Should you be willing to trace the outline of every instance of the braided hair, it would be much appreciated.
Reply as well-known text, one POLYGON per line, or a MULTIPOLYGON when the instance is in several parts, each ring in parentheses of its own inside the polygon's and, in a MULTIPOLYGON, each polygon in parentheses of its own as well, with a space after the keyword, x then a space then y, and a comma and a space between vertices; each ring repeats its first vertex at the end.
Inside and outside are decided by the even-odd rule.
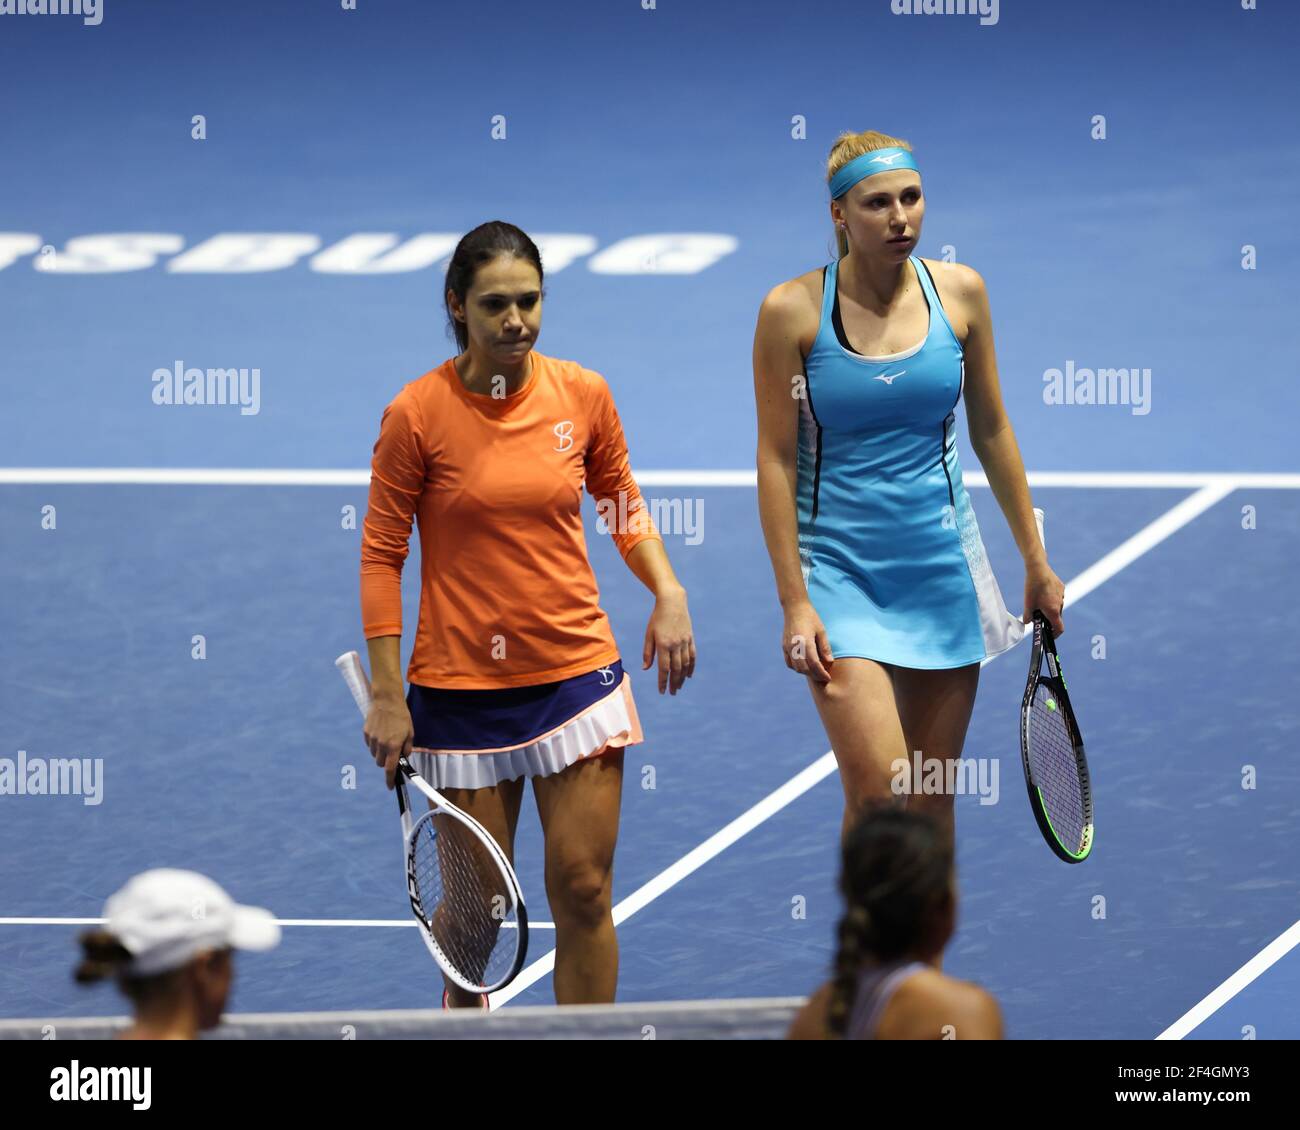
POLYGON ((894 806, 869 808, 857 821, 844 842, 840 886, 846 909, 840 921, 827 1018, 832 1036, 844 1037, 859 978, 864 964, 890 962, 915 951, 925 940, 951 900, 952 842, 931 817, 894 806))

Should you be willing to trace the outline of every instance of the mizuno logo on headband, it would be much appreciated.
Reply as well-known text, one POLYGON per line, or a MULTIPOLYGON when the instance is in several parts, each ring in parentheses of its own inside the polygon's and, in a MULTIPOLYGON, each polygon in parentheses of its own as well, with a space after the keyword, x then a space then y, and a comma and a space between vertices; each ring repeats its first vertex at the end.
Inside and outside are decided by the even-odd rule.
POLYGON ((909 169, 920 172, 911 151, 898 147, 888 147, 863 154, 849 161, 834 174, 829 185, 831 199, 838 198, 860 181, 872 175, 890 171, 909 169))

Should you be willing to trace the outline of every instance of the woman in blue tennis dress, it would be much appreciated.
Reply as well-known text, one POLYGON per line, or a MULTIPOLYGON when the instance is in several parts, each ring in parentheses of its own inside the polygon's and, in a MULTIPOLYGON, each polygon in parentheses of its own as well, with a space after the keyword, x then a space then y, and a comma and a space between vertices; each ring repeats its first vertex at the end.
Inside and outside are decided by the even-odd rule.
POLYGON ((836 313, 838 261, 827 265, 819 330, 806 361, 807 395, 799 400, 798 519, 800 557, 809 596, 825 625, 834 658, 865 657, 911 668, 950 668, 981 661, 1019 642, 1027 625, 1007 610, 983 547, 979 529, 964 486, 955 440, 955 413, 963 381, 962 349, 937 297, 929 269, 914 257, 907 259, 929 307, 929 332, 915 347, 891 355, 867 357, 851 351, 836 313))
POLYGON ((964 265, 928 264, 914 255, 925 205, 918 168, 906 142, 869 131, 837 138, 829 160, 830 205, 842 256, 770 291, 760 311, 754 348, 760 514, 784 615, 783 650, 787 666, 806 676, 836 756, 846 797, 844 828, 869 803, 901 800, 927 813, 951 835, 954 791, 947 769, 962 753, 982 662, 1020 642, 1037 607, 1060 633, 1064 587, 1046 560, 1018 447, 1001 401, 987 300, 981 276, 964 265), (1025 562, 1024 614, 1009 612, 990 566, 966 491, 956 448, 955 410, 964 395, 971 441, 1025 562), (924 778, 936 761, 945 787, 936 793, 924 778))

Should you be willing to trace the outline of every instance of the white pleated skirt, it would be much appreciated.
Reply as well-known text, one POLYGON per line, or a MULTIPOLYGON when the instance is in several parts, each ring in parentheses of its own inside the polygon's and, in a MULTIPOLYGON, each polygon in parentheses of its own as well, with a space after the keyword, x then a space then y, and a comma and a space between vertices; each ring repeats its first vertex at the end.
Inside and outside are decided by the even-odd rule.
POLYGON ((482 788, 523 777, 544 777, 566 770, 570 765, 644 740, 631 689, 630 678, 625 672, 620 683, 609 693, 551 730, 520 743, 504 747, 470 750, 447 750, 414 746, 410 758, 414 768, 435 788, 482 788))

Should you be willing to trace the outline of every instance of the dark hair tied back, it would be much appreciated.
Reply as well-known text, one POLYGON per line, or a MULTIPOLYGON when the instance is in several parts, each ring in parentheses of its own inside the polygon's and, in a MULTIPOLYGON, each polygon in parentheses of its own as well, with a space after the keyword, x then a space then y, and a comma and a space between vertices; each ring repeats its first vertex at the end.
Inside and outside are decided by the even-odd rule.
POLYGON ((463 306, 480 267, 501 255, 514 256, 532 263, 537 271, 540 284, 544 279, 540 253, 532 239, 517 226, 503 221, 489 221, 471 230, 462 237, 451 257, 446 273, 443 294, 449 326, 453 333, 460 352, 464 352, 468 344, 468 332, 465 324, 454 319, 448 294, 452 292, 463 306))
POLYGON ((846 908, 838 929, 838 941, 827 1020, 833 1035, 844 1036, 860 974, 867 963, 886 964, 916 952, 951 899, 952 843, 937 823, 928 816, 891 806, 869 808, 852 828, 844 844, 840 884, 846 908))
POLYGON ((82 948, 82 959, 73 974, 78 983, 87 984, 117 977, 125 970, 131 959, 131 955, 114 935, 103 929, 85 931, 78 939, 82 948))

